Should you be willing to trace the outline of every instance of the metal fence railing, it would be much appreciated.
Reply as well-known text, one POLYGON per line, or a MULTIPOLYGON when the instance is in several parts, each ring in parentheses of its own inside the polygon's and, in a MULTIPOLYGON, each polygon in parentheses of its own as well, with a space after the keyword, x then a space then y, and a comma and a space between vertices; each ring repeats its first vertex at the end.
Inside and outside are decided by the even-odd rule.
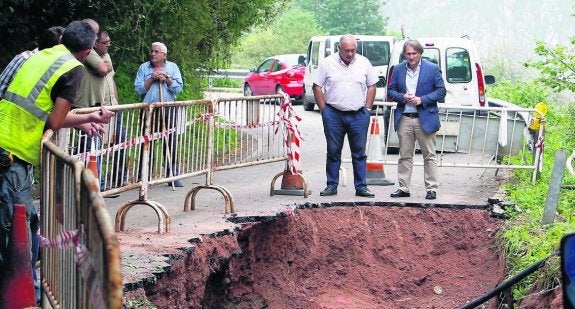
MULTIPOLYGON (((291 122, 294 114, 287 96, 275 95, 255 97, 222 98, 213 101, 205 100, 122 105, 109 107, 116 115, 105 128, 107 133, 102 139, 88 138, 77 129, 61 130, 60 146, 86 165, 95 160, 102 194, 106 196, 139 188, 139 198, 122 205, 116 213, 116 231, 124 231, 127 213, 136 205, 146 205, 154 210, 158 218, 158 233, 165 233, 170 231, 170 217, 165 207, 148 196, 148 187, 195 176, 205 175, 206 183, 188 190, 184 203, 184 212, 195 208, 195 199, 198 192, 203 189, 217 190, 225 198, 224 213, 234 212, 233 196, 227 189, 214 183, 212 175, 217 171, 282 161, 290 162, 289 152, 288 133, 296 125, 291 122)), ((73 110, 77 113, 90 113, 96 108, 73 110)))
MULTIPOLYGON (((439 111, 441 123, 441 128, 436 134, 437 163, 439 167, 455 167, 497 169, 529 169, 533 171, 532 181, 536 181, 537 173, 542 165, 542 150, 544 138, 544 125, 534 132, 527 128, 537 115, 544 121, 544 115, 536 109, 515 107, 471 107, 441 104, 439 111), (514 156, 520 160, 511 160, 514 156)), ((384 103, 378 102, 376 113, 372 117, 372 125, 375 120, 382 125, 381 143, 371 143, 368 137, 367 153, 372 153, 370 147, 381 145, 382 158, 377 162, 368 157, 368 163, 379 163, 397 165, 397 159, 389 155, 397 152, 399 145, 398 138, 393 126, 395 103, 384 103)), ((421 156, 415 155, 413 165, 422 166, 423 162, 421 156)), ((343 162, 352 162, 347 157, 343 162)))
POLYGON ((43 289, 42 308, 122 308, 122 285, 121 264, 119 244, 102 197, 99 191, 97 180, 83 166, 79 161, 73 158, 51 141, 52 135, 50 130, 43 139, 41 173, 41 199, 40 203, 41 223, 41 263, 40 271, 43 289))

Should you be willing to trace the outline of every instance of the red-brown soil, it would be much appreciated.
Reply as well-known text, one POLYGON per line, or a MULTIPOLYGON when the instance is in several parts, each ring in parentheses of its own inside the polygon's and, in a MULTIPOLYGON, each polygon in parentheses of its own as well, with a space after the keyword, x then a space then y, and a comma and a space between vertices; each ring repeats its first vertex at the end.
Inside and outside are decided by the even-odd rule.
MULTIPOLYGON (((147 284, 142 292, 128 292, 125 297, 130 298, 138 293, 159 308, 401 308, 456 308, 492 289, 503 279, 505 274, 503 261, 494 245, 494 235, 502 220, 492 218, 488 210, 433 208, 353 206, 295 210, 287 216, 263 222, 245 224, 240 230, 217 237, 206 237, 180 258, 171 260, 171 271, 158 277, 156 284, 147 284)), ((486 308, 496 308, 496 299, 488 301, 486 308)))

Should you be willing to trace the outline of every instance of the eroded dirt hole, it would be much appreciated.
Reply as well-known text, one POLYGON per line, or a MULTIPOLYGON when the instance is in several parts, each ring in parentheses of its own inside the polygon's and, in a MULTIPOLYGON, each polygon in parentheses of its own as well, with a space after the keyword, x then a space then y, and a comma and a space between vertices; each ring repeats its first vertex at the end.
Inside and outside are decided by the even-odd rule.
MULTIPOLYGON (((490 216, 489 211, 473 209, 444 209, 435 208, 355 206, 312 209, 298 209, 288 216, 269 221, 245 224, 239 231, 220 237, 205 237, 186 258, 175 260, 170 273, 163 275, 155 285, 146 288, 146 298, 160 308, 411 308, 456 308, 492 289, 504 278, 504 266, 494 243, 494 236, 502 221, 490 216)), ((495 304, 495 300, 490 300, 488 308, 495 304)))

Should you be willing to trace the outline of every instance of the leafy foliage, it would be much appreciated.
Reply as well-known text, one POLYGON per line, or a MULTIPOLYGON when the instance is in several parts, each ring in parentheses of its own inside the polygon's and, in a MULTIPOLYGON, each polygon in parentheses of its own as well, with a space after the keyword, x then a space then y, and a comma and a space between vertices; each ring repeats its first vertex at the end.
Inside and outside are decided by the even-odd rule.
POLYGON ((505 80, 497 85, 488 89, 489 96, 511 102, 520 106, 529 108, 540 102, 546 102, 551 93, 550 89, 539 82, 535 81, 526 82, 505 80))
POLYGON ((359 2, 340 0, 320 0, 316 1, 300 0, 295 0, 294 5, 302 9, 313 13, 321 28, 331 35, 351 33, 351 34, 382 35, 386 33, 387 18, 383 17, 381 13, 381 9, 388 1, 368 0, 359 2))
POLYGON ((265 29, 259 28, 245 37, 234 53, 232 59, 233 66, 236 68, 253 68, 265 58, 272 55, 297 53, 306 54, 307 46, 310 37, 314 35, 322 34, 323 32, 315 20, 311 13, 294 7, 291 7, 269 26, 265 29))
MULTIPOLYGON (((512 276, 553 253, 558 249, 560 240, 564 233, 575 229, 575 223, 572 202, 575 198, 575 191, 569 190, 561 190, 555 222, 552 226, 542 226, 541 222, 553 165, 553 160, 555 152, 560 149, 570 151, 575 148, 575 134, 572 129, 575 124, 575 116, 572 106, 561 105, 549 100, 550 88, 539 82, 512 82, 506 81, 490 90, 490 96, 497 97, 527 107, 531 107, 539 101, 549 102, 549 111, 546 118, 546 126, 543 169, 534 185, 531 181, 532 171, 528 170, 516 170, 511 181, 504 185, 508 198, 518 206, 521 211, 514 211, 510 213, 511 217, 497 235, 498 241, 504 252, 508 263, 508 275, 512 276)), ((559 282, 558 259, 554 258, 548 262, 543 270, 535 273, 513 287, 514 299, 519 300, 532 291, 534 283, 538 289, 548 290, 556 286, 559 282)), ((562 184, 575 184, 575 177, 566 173, 562 184)), ((514 161, 522 158, 513 158, 514 161)))
POLYGON ((319 11, 318 18, 319 24, 331 34, 344 34, 349 33, 354 34, 381 35, 385 33, 386 18, 375 12, 379 12, 381 4, 379 0, 366 0, 359 2, 340 0, 332 0, 330 1, 319 1, 319 11))
POLYGON ((201 96, 201 86, 199 82, 199 74, 196 69, 201 67, 216 68, 229 59, 230 49, 246 29, 258 24, 270 22, 289 0, 138 0, 126 1, 100 0, 63 1, 55 0, 10 0, 0 2, 0 11, 13 13, 0 15, 0 65, 4 65, 16 54, 26 49, 31 49, 35 47, 38 35, 43 29, 56 25, 66 25, 71 21, 89 17, 99 21, 101 29, 108 30, 113 41, 110 51, 117 73, 120 103, 134 103, 133 80, 139 65, 147 60, 149 47, 152 42, 161 41, 168 46, 168 59, 178 64, 184 77, 185 89, 178 99, 187 99, 201 96))
POLYGON ((280 17, 269 25, 263 24, 259 27, 253 27, 251 32, 244 37, 233 55, 231 67, 236 68, 254 68, 263 59, 272 55, 288 53, 306 53, 310 37, 317 35, 340 34, 350 33, 354 34, 379 35, 386 33, 387 18, 381 16, 381 8, 387 1, 370 0, 359 2, 336 0, 322 0, 318 1, 300 0, 293 0, 287 11, 281 13, 280 17))
POLYGON ((539 78, 542 82, 548 85, 553 89, 557 91, 568 90, 575 92, 575 38, 571 38, 571 46, 562 46, 560 45, 553 48, 548 47, 542 42, 537 42, 535 53, 543 58, 540 60, 526 62, 526 67, 533 67, 537 69, 541 72, 541 76, 539 78))

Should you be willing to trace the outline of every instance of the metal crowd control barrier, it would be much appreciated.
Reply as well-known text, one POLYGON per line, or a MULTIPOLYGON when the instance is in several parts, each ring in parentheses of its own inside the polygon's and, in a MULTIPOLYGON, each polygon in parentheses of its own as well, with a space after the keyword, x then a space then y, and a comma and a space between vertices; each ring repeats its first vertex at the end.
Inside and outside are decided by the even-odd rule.
MULTIPOLYGON (((509 107, 470 107, 440 104, 439 112, 441 123, 441 128, 436 134, 436 141, 437 163, 439 167, 451 167, 503 169, 529 169, 533 171, 532 181, 536 181, 537 173, 542 168, 544 136, 544 125, 536 131, 531 131, 528 127, 534 120, 536 113, 543 122, 545 117, 539 110, 531 108, 509 107), (505 158, 514 157, 523 154, 522 160, 510 160, 505 158), (530 159, 525 155, 531 153, 530 159)), ((398 138, 393 125, 396 104, 376 102, 376 113, 371 117, 383 118, 385 133, 381 135, 383 148, 383 161, 372 161, 368 157, 368 163, 398 164, 397 158, 392 158, 390 154, 398 152, 399 146, 398 138)), ((415 155, 413 165, 418 166, 424 166, 421 156, 415 155)), ((367 144, 368 154, 372 145, 367 144)), ((352 162, 347 157, 343 162, 352 162)))
POLYGON ((40 207, 41 219, 41 263, 40 271, 43 288, 43 308, 122 308, 122 283, 120 249, 104 201, 99 191, 97 181, 88 170, 84 169, 83 164, 66 153, 50 140, 53 136, 49 130, 43 139, 41 172, 42 182, 40 207))
MULTIPOLYGON (((187 193, 184 203, 184 211, 195 210, 195 198, 200 189, 212 189, 221 193, 225 201, 225 213, 235 212, 232 194, 225 187, 214 184, 212 174, 216 171, 282 161, 291 162, 287 146, 288 132, 297 128, 291 121, 293 114, 290 102, 280 95, 273 96, 244 97, 183 102, 168 102, 149 104, 133 104, 107 107, 116 114, 106 128, 106 133, 102 139, 88 138, 78 130, 61 131, 61 147, 88 166, 90 159, 96 160, 102 194, 107 196, 138 188, 140 192, 138 199, 122 205, 117 211, 115 223, 116 231, 124 230, 127 211, 137 205, 147 205, 154 210, 158 218, 158 233, 167 233, 170 229, 170 217, 164 206, 148 197, 148 186, 173 182, 180 179, 206 174, 206 185, 194 187, 187 193)), ((87 108, 72 111, 78 113, 88 113, 99 109, 87 108)))

